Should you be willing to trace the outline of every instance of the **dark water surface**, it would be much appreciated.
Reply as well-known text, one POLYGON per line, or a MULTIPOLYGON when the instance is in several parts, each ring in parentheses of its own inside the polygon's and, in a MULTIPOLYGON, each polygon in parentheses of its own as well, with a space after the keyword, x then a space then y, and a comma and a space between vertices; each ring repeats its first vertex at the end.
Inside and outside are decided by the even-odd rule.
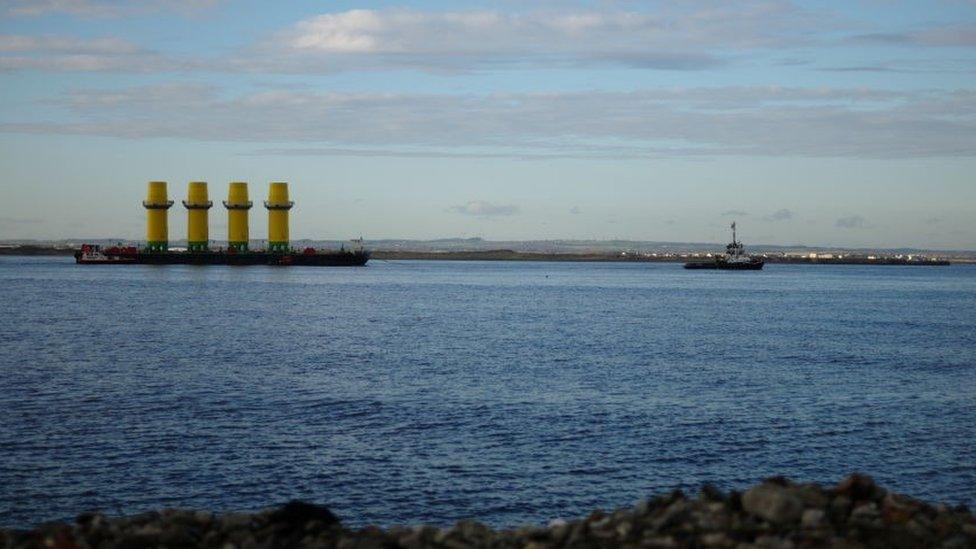
POLYGON ((0 257, 0 526, 21 526, 97 508, 116 514, 173 506, 234 510, 258 509, 296 497, 328 504, 349 524, 444 523, 472 516, 496 525, 514 525, 620 506, 674 487, 696 490, 704 481, 735 489, 774 474, 831 483, 852 470, 865 471, 895 490, 938 501, 976 503, 976 267, 769 266, 761 273, 687 272, 678 265, 473 262, 373 262, 365 269, 156 266, 75 266, 66 258, 0 257))

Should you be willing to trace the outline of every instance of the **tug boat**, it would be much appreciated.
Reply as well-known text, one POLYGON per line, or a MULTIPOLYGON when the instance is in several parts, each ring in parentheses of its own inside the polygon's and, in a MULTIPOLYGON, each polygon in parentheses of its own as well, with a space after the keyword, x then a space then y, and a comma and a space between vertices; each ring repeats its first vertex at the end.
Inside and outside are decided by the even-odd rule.
POLYGON ((745 253, 743 244, 736 239, 736 222, 731 223, 732 235, 732 242, 726 246, 726 254, 714 257, 711 261, 699 261, 689 262, 684 264, 684 269, 740 270, 761 270, 764 265, 764 259, 750 256, 745 253))

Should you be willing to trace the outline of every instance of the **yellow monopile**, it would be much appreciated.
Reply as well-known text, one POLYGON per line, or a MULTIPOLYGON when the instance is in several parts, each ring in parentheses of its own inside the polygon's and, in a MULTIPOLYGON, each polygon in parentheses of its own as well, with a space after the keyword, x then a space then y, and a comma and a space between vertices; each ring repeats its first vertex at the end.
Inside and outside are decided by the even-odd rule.
POLYGON ((212 207, 212 203, 209 199, 207 186, 207 182, 191 182, 188 184, 187 199, 182 202, 188 212, 187 225, 187 243, 189 251, 204 251, 208 249, 209 238, 208 215, 208 210, 212 207))
POLYGON ((252 206, 252 202, 248 198, 248 188, 246 182, 231 182, 229 186, 228 199, 223 203, 228 211, 228 247, 236 251, 248 251, 249 233, 248 220, 249 210, 252 206))
POLYGON ((168 210, 174 202, 168 199, 167 192, 167 183, 162 181, 150 181, 148 185, 147 197, 143 204, 147 211, 146 220, 146 249, 150 251, 168 251, 168 210))
POLYGON ((283 252, 289 250, 289 212, 294 203, 288 200, 288 183, 282 182, 272 182, 269 187, 268 200, 264 203, 268 211, 268 250, 283 252))

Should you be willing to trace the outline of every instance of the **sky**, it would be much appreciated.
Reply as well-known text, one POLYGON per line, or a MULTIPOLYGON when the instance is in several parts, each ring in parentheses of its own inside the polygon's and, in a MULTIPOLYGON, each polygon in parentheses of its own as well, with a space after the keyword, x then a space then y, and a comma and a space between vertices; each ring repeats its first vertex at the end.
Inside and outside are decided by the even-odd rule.
MULTIPOLYGON (((179 205, 189 181, 210 182, 212 239, 226 238, 226 213, 220 205, 230 181, 248 181, 256 205, 263 199, 270 181, 290 182, 293 238, 334 239, 358 238, 615 239, 724 242, 733 219, 746 243, 976 250, 976 0, 791 2, 778 0, 647 2, 618 1, 460 2, 280 2, 216 0, 0 0, 0 239, 143 238, 146 181, 169 181, 171 240, 185 237, 185 210, 179 205)), ((252 239, 266 237, 266 212, 256 206, 251 212, 252 239)))

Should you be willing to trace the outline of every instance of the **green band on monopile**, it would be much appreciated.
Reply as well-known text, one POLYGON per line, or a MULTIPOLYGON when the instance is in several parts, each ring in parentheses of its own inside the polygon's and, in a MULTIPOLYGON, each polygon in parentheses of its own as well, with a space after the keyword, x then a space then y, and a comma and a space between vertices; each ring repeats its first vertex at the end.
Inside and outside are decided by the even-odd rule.
POLYGON ((189 251, 206 251, 208 248, 208 241, 196 241, 194 242, 188 242, 187 247, 189 251))
POLYGON ((145 248, 147 251, 156 252, 163 252, 168 251, 168 241, 148 241, 145 248))
POLYGON ((228 242, 228 248, 232 249, 236 251, 248 251, 248 242, 244 241, 239 242, 228 242))
POLYGON ((289 251, 289 242, 285 241, 286 242, 268 242, 268 250, 271 251, 281 252, 285 252, 289 251))

